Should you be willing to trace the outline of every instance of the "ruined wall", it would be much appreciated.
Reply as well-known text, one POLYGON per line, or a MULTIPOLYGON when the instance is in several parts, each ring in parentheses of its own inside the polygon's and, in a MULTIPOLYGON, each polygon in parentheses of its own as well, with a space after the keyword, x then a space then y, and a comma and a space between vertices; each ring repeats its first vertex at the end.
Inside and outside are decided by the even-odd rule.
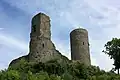
POLYGON ((42 63, 52 60, 56 60, 62 62, 66 61, 67 62, 69 61, 68 58, 62 55, 61 54, 55 47, 51 40, 51 32, 50 27, 51 27, 50 23, 50 19, 49 16, 45 15, 47 14, 41 13, 39 13, 33 17, 31 23, 31 30, 30 37, 29 50, 29 54, 18 58, 11 61, 11 64, 10 62, 9 67, 11 66, 15 67, 17 63, 18 63, 23 59, 29 62, 37 62, 35 63, 44 62, 42 63))
POLYGON ((51 40, 51 36, 50 25, 50 18, 46 15, 42 13, 40 13, 38 14, 32 18, 32 23, 30 37, 31 41, 30 39, 30 44, 29 48, 30 46, 29 60, 31 61, 40 62, 44 62, 49 60, 54 57, 56 56, 54 55, 58 55, 56 52, 55 46, 54 45, 51 40))
POLYGON ((91 63, 90 58, 89 45, 88 38, 88 34, 87 30, 80 28, 74 30, 70 33, 70 37, 71 49, 71 59, 74 60, 79 60, 80 62, 85 64, 86 65, 90 65, 91 63))

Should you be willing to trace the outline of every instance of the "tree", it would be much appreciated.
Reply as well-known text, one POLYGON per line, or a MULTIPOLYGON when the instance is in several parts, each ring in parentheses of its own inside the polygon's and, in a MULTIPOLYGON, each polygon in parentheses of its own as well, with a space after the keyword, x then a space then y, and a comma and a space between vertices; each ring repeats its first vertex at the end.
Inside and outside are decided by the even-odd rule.
POLYGON ((115 70, 118 70, 118 74, 119 74, 120 64, 120 39, 114 38, 112 40, 107 42, 104 47, 105 47, 105 50, 103 50, 104 53, 109 55, 111 60, 112 58, 114 60, 114 64, 113 65, 115 66, 115 70))

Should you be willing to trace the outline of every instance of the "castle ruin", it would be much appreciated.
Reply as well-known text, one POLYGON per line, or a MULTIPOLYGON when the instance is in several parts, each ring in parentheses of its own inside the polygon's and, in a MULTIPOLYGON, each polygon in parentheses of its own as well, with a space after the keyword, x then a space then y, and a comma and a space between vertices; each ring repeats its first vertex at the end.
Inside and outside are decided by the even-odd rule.
MULTIPOLYGON (((31 27, 30 39, 29 50, 29 54, 25 56, 23 56, 17 59, 14 60, 9 64, 12 65, 16 63, 20 61, 19 60, 23 59, 23 58, 27 60, 27 61, 36 62, 46 62, 53 59, 57 59, 61 60, 63 59, 61 53, 57 50, 56 49, 54 45, 51 40, 51 32, 50 27, 51 27, 50 23, 50 19, 49 16, 46 15, 42 13, 39 13, 32 18, 31 27)), ((76 29, 74 30, 70 33, 71 47, 71 59, 74 60, 78 60, 86 65, 90 65, 91 64, 90 59, 89 47, 88 42, 88 34, 87 30, 79 28, 80 29, 76 29)))
POLYGON ((72 60, 76 60, 80 61, 80 62, 85 64, 86 65, 91 65, 90 57, 89 46, 88 38, 88 34, 87 30, 82 28, 79 28, 74 30, 70 33, 70 37, 71 51, 71 58, 72 60))
POLYGON ((31 28, 30 38, 30 40, 31 38, 29 47, 30 51, 29 56, 29 61, 41 62, 45 62, 50 60, 55 57, 55 58, 60 55, 58 55, 54 45, 51 40, 51 33, 50 26, 51 28, 50 23, 50 18, 46 15, 42 13, 40 13, 38 14, 32 18, 32 23, 31 21, 32 27, 31 25, 32 30, 31 28))

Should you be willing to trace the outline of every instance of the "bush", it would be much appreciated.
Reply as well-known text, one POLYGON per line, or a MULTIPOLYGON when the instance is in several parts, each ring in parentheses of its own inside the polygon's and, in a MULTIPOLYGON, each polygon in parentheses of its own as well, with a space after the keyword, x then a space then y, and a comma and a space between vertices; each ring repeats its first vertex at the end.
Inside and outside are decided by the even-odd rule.
POLYGON ((35 63, 27 62, 23 60, 21 60, 19 64, 18 62, 15 66, 10 67, 6 70, 4 70, 0 71, 0 80, 120 80, 120 76, 116 74, 112 71, 106 72, 104 70, 100 70, 100 68, 95 66, 90 66, 88 67, 84 65, 79 63, 79 62, 74 63, 70 62, 72 63, 66 63, 62 64, 62 62, 55 60, 50 61, 46 63, 37 63, 39 64, 35 63))

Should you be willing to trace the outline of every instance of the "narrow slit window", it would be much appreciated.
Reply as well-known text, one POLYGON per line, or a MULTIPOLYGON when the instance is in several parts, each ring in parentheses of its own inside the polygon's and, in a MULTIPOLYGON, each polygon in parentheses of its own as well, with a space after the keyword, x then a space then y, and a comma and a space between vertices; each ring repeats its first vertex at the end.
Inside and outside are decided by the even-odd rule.
POLYGON ((84 41, 83 44, 84 46, 84 41))
POLYGON ((44 44, 42 44, 43 49, 44 48, 44 44))

